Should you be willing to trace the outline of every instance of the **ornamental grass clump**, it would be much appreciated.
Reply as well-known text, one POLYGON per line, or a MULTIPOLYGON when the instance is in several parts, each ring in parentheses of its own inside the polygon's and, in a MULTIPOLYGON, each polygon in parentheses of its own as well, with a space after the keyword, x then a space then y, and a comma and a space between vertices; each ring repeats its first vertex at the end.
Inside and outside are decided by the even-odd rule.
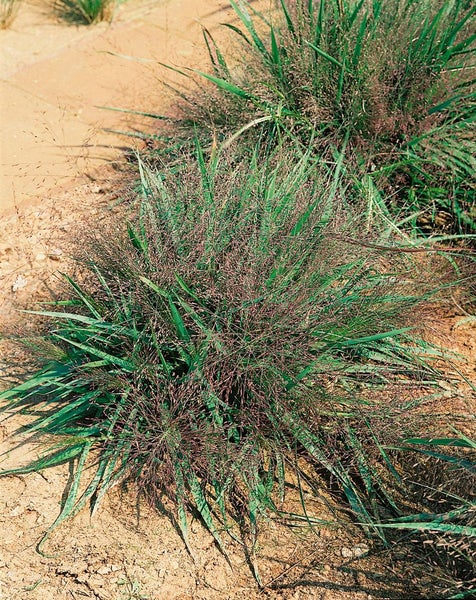
POLYGON ((357 158, 354 166, 371 175, 393 200, 394 210, 417 213, 413 224, 422 231, 437 229, 454 233, 476 233, 475 204, 475 90, 474 67, 476 8, 467 0, 389 0, 385 1, 349 0, 280 0, 269 14, 262 14, 244 0, 231 1, 239 22, 227 25, 241 45, 234 53, 221 51, 209 32, 204 33, 214 72, 174 69, 188 75, 199 75, 215 86, 215 93, 208 88, 189 99, 183 106, 183 125, 192 123, 210 131, 210 136, 252 135, 264 130, 268 139, 278 139, 283 132, 290 132, 306 147, 313 145, 318 153, 328 156, 331 147, 348 137, 357 158))
POLYGON ((399 479, 384 444, 394 442, 412 428, 398 421, 419 403, 412 389, 434 385, 437 374, 424 360, 425 346, 411 337, 415 306, 425 295, 424 279, 413 293, 418 270, 408 254, 395 252, 389 239, 367 229, 367 236, 389 251, 350 242, 366 227, 358 216, 349 219, 340 173, 341 155, 335 173, 317 178, 315 161, 307 154, 291 162, 281 153, 259 162, 257 152, 242 162, 218 152, 206 159, 198 144, 196 163, 173 171, 152 169, 141 163, 142 197, 137 216, 124 233, 113 231, 87 248, 85 286, 68 278, 73 297, 40 314, 51 321, 49 332, 28 344, 37 350, 38 371, 0 395, 9 410, 31 411, 36 417, 26 430, 51 442, 50 451, 34 463, 2 474, 33 472, 71 459, 75 474, 55 526, 89 502, 93 509, 112 485, 127 478, 140 482, 149 493, 166 494, 176 503, 178 523, 187 541, 187 507, 196 510, 219 544, 234 519, 254 535, 259 515, 274 512, 284 516, 282 501, 287 473, 311 469, 317 479, 328 477, 349 514, 369 532, 385 540, 382 518, 400 514, 396 499, 399 479), (398 394, 380 393, 385 386, 398 388, 398 394))

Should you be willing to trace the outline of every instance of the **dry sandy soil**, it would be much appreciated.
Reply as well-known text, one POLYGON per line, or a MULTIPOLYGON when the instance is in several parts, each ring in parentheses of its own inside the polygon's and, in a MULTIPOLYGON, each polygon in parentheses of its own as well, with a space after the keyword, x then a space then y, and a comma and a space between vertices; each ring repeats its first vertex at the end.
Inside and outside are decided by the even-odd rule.
MULTIPOLYGON (((16 310, 52 296, 57 285, 57 272, 75 268, 67 256, 71 243, 77 236, 79 222, 92 226, 109 215, 119 199, 116 184, 121 175, 110 164, 120 160, 119 149, 125 139, 101 131, 103 127, 122 129, 135 126, 124 115, 95 108, 104 105, 150 110, 165 105, 158 79, 163 76, 155 61, 184 65, 198 64, 203 54, 199 22, 211 27, 231 17, 222 1, 172 0, 168 2, 143 2, 132 0, 117 12, 113 23, 87 28, 68 25, 55 18, 47 1, 24 2, 11 29, 0 31, 2 110, 0 222, 0 330, 14 334, 19 326, 28 331, 34 324, 16 310), (128 60, 117 55, 140 57, 142 62, 128 60)), ((118 490, 109 496, 93 519, 85 511, 53 533, 45 549, 49 557, 36 552, 36 544, 57 515, 69 476, 67 465, 45 473, 0 478, 0 600, 101 600, 225 598, 347 599, 408 598, 395 579, 385 555, 354 559, 349 557, 363 538, 338 529, 323 528, 318 532, 290 531, 274 521, 266 525, 255 553, 263 582, 274 584, 260 591, 253 578, 244 550, 229 540, 230 566, 197 521, 191 524, 191 543, 196 555, 192 559, 167 516, 152 508, 132 490, 118 490)), ((434 327, 447 346, 464 355, 461 366, 468 379, 475 381, 476 328, 473 321, 462 321, 460 315, 442 317, 434 327)), ((37 455, 40 450, 12 434, 21 423, 8 417, 0 423, 0 469, 20 464, 37 455)), ((0 375, 9 375, 9 362, 19 357, 7 340, 0 340, 0 375)), ((324 505, 314 507, 324 519, 327 513, 324 505)))

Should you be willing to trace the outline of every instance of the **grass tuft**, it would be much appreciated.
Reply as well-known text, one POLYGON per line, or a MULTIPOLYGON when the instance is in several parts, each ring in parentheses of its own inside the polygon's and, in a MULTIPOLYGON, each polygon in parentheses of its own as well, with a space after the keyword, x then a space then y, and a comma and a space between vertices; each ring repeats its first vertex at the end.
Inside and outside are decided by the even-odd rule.
POLYGON ((278 490, 284 490, 286 473, 299 473, 305 463, 321 477, 328 477, 350 514, 372 534, 384 539, 381 508, 400 516, 393 490, 399 487, 399 478, 384 445, 398 440, 383 423, 390 417, 394 426, 401 412, 411 410, 411 380, 423 389, 436 383, 438 373, 425 361, 426 347, 412 336, 412 313, 425 293, 414 294, 415 265, 408 255, 344 243, 345 234, 354 239, 362 223, 347 215, 339 170, 323 180, 316 178, 316 163, 308 153, 291 166, 275 157, 263 163, 256 154, 240 162, 219 153, 206 160, 201 147, 197 144, 195 165, 174 173, 154 170, 139 162, 143 197, 138 216, 122 237, 115 232, 93 249, 94 260, 87 260, 88 278, 95 281, 84 287, 68 278, 74 296, 55 310, 40 313, 51 320, 51 331, 39 342, 41 368, 22 383, 0 394, 9 410, 33 409, 37 416, 28 428, 31 434, 55 438, 48 454, 31 464, 2 474, 31 472, 73 460, 75 475, 60 515, 51 530, 90 501, 93 511, 109 488, 126 477, 140 482, 150 493, 171 495, 177 507, 177 523, 187 544, 187 509, 192 506, 222 548, 223 530, 230 528, 229 514, 254 537, 261 514, 283 513, 278 490), (387 385, 401 387, 399 399, 393 393, 382 399, 381 390, 387 385), (85 469, 94 448, 100 450, 91 469, 85 469), (80 483, 88 472, 89 482, 80 494, 80 483))
POLYGON ((67 21, 77 24, 81 24, 90 25, 102 21, 112 19, 114 8, 116 3, 115 0, 56 0, 57 11, 61 17, 67 21))
POLYGON ((183 124, 191 123, 225 139, 239 131, 256 140, 264 131, 264 138, 279 141, 284 132, 293 134, 306 148, 312 145, 319 154, 328 156, 331 148, 348 138, 351 150, 355 155, 354 167, 370 175, 394 202, 396 211, 415 212, 414 227, 421 232, 437 229, 453 233, 474 233, 476 229, 474 209, 476 147, 474 141, 475 103, 474 55, 476 38, 474 31, 476 8, 464 0, 432 1, 390 0, 386 2, 314 0, 279 1, 270 15, 259 13, 247 1, 230 1, 238 18, 238 25, 227 25, 241 45, 231 58, 222 52, 209 32, 205 30, 204 35, 212 66, 212 72, 181 70, 187 76, 197 75, 215 87, 191 97, 183 106, 183 124))

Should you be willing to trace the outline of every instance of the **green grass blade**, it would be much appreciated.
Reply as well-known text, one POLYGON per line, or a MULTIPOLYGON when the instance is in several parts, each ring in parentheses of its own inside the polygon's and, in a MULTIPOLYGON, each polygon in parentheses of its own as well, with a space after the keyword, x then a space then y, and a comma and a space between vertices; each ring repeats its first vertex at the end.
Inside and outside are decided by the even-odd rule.
POLYGON ((52 525, 48 529, 40 541, 37 546, 37 550, 42 556, 47 556, 42 549, 52 532, 66 519, 70 516, 73 510, 82 475, 89 452, 91 447, 91 443, 87 443, 82 446, 77 465, 75 467, 74 477, 61 511, 59 515, 52 525))

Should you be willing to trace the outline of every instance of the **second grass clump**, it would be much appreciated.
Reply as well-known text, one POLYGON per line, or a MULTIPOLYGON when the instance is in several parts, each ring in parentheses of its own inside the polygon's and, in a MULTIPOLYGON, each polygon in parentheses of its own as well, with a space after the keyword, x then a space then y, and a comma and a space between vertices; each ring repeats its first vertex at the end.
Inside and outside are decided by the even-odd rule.
POLYGON ((332 159, 328 152, 348 137, 353 159, 346 162, 359 173, 369 173, 388 199, 392 212, 415 216, 411 221, 419 232, 436 230, 459 234, 476 232, 475 193, 475 89, 474 68, 476 7, 466 0, 385 0, 278 0, 271 12, 259 13, 250 2, 230 0, 238 20, 229 25, 239 46, 233 53, 221 49, 207 30, 204 34, 211 60, 212 71, 180 70, 184 75, 198 74, 216 87, 194 95, 189 94, 183 110, 183 124, 192 122, 216 137, 245 135, 256 144, 258 131, 265 131, 267 139, 279 140, 283 132, 291 132, 306 148, 313 146, 319 154, 332 159))

